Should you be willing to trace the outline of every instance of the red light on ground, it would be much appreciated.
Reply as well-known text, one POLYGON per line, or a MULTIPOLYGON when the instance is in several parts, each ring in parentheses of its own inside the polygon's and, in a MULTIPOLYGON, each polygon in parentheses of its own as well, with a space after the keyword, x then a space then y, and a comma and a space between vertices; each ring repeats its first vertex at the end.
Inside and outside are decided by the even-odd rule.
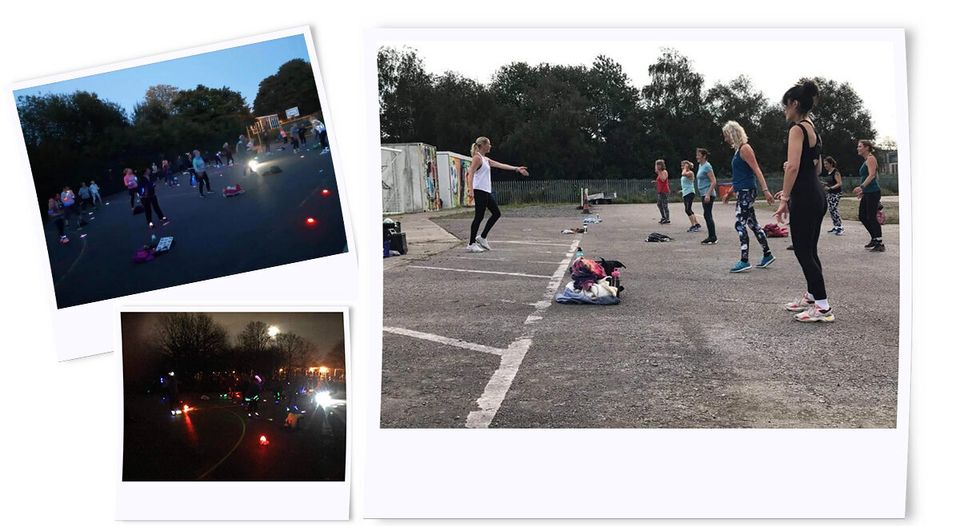
POLYGON ((329 197, 331 195, 331 191, 328 189, 324 189, 321 191, 321 195, 325 197, 329 197))
POLYGON ((317 223, 316 219, 312 217, 308 217, 305 221, 306 226, 310 228, 315 227, 317 223))
POLYGON ((265 435, 261 435, 259 438, 259 443, 262 447, 263 446, 269 445, 269 442, 265 435))

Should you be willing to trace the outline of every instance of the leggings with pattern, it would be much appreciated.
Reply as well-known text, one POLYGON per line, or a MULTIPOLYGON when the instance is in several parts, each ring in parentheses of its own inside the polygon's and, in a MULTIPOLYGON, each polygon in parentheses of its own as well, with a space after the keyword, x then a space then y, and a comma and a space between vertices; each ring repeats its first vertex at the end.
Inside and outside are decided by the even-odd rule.
POLYGON ((832 221, 834 227, 840 229, 842 228, 842 222, 838 207, 840 202, 841 194, 839 193, 835 193, 827 192, 826 195, 828 206, 828 208, 832 221))
POLYGON ((739 190, 737 196, 736 220, 735 227, 739 235, 741 254, 742 261, 749 261, 749 237, 747 229, 752 230, 759 244, 762 246, 764 255, 768 255, 770 252, 766 236, 763 230, 758 224, 753 206, 757 192, 755 188, 739 190))

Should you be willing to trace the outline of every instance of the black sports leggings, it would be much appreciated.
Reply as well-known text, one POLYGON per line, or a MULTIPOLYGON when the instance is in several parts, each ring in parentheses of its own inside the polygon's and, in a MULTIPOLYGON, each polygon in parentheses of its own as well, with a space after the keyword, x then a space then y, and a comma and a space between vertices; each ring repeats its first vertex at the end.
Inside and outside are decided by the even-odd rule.
POLYGON ((144 208, 145 216, 148 225, 153 222, 153 216, 152 212, 155 210, 159 219, 161 220, 165 218, 165 216, 160 208, 156 195, 152 197, 142 197, 141 202, 144 208))
POLYGON ((859 219, 863 224, 870 234, 872 239, 878 239, 882 238, 882 231, 880 223, 877 219, 877 215, 881 194, 880 192, 863 192, 859 205, 859 219))
POLYGON ((716 239, 716 231, 712 213, 713 204, 716 198, 713 195, 708 203, 703 197, 701 199, 703 210, 704 218, 707 225, 709 239, 716 239))
POLYGON ((691 192, 683 196, 685 210, 686 216, 693 216, 694 212, 692 208, 693 202, 695 197, 695 193, 691 192))
POLYGON ((471 225, 471 232, 469 242, 473 243, 476 239, 479 227, 488 208, 491 212, 491 216, 487 221, 482 233, 481 237, 486 238, 489 232, 501 215, 499 208, 494 198, 491 193, 474 189, 475 214, 474 219, 471 225))
POLYGON ((822 265, 817 253, 817 247, 823 219, 826 213, 827 207, 825 195, 811 191, 800 194, 794 192, 789 202, 790 220, 790 231, 795 255, 803 271, 807 284, 807 292, 813 295, 815 300, 823 300, 827 298, 823 274, 822 265))

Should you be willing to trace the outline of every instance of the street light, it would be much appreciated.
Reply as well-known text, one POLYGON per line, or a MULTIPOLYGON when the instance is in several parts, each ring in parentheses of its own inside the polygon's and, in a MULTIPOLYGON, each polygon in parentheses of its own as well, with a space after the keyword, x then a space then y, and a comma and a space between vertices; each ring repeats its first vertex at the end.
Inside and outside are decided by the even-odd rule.
POLYGON ((276 338, 277 335, 281 332, 279 328, 276 326, 272 326, 272 325, 268 328, 267 332, 269 337, 272 338, 276 338))

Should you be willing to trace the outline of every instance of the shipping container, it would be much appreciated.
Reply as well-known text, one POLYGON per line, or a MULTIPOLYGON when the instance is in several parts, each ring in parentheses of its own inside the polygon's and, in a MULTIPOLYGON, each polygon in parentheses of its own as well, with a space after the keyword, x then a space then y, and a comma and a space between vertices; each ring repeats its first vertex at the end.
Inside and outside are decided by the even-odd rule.
POLYGON ((382 201, 384 214, 395 214, 439 210, 441 206, 436 147, 422 143, 401 143, 397 144, 381 144, 382 201))
POLYGON ((454 208, 466 206, 473 206, 472 193, 472 181, 465 180, 471 163, 471 158, 456 152, 437 152, 437 164, 441 174, 439 182, 440 196, 443 208, 454 208))

